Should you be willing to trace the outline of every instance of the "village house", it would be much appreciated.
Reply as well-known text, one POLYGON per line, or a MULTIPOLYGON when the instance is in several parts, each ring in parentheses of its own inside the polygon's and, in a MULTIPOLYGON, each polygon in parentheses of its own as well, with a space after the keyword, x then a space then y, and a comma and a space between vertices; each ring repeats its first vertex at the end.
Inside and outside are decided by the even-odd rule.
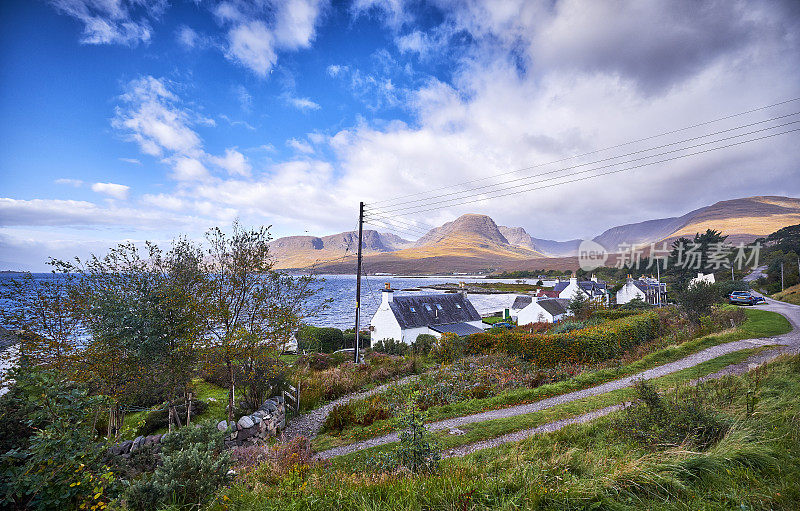
POLYGON ((582 295, 591 300, 601 302, 607 305, 609 302, 608 288, 606 283, 597 279, 593 274, 589 281, 580 281, 574 276, 567 281, 560 281, 554 287, 553 291, 558 294, 558 298, 570 300, 574 298, 577 293, 582 295))
POLYGON ((413 343, 419 334, 429 334, 438 338, 444 333, 452 333, 462 336, 484 331, 485 326, 480 315, 467 298, 465 293, 420 294, 395 296, 388 282, 382 292, 382 300, 381 304, 370 322, 371 343, 387 339, 392 339, 409 344, 413 343))
POLYGON ((709 284, 715 284, 715 277, 713 273, 705 274, 698 272, 697 277, 691 279, 688 284, 688 287, 692 287, 701 282, 709 284))
POLYGON ((621 305, 626 304, 633 300, 638 298, 646 302, 653 305, 666 302, 666 284, 660 282, 655 279, 645 277, 641 279, 634 280, 629 274, 625 284, 616 294, 616 304, 621 305))
POLYGON ((537 322, 543 322, 554 323, 560 321, 566 316, 570 314, 567 308, 570 300, 551 298, 542 298, 527 296, 519 296, 528 304, 520 310, 519 310, 516 317, 518 325, 524 325, 537 322))

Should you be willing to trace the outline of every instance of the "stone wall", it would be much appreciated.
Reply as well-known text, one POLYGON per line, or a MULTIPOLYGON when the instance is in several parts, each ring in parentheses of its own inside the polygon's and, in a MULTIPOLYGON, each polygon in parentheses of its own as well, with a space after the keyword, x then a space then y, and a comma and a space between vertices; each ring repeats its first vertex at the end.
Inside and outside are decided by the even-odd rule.
MULTIPOLYGON (((266 400, 258 410, 250 415, 243 416, 236 422, 220 421, 216 426, 221 431, 226 431, 230 425, 231 432, 225 439, 225 447, 230 447, 255 444, 268 438, 278 436, 285 427, 285 405, 283 396, 278 396, 266 400)), ((146 436, 140 436, 132 440, 127 440, 112 446, 109 451, 112 455, 120 455, 124 458, 129 458, 132 453, 144 447, 152 445, 155 452, 159 452, 162 434, 157 434, 146 436)))
POLYGON ((226 431, 230 426, 231 432, 225 440, 226 446, 230 447, 255 444, 268 438, 278 436, 285 427, 285 405, 283 396, 278 396, 266 400, 258 410, 250 415, 243 416, 235 423, 229 423, 224 420, 218 423, 217 428, 221 431, 226 431))

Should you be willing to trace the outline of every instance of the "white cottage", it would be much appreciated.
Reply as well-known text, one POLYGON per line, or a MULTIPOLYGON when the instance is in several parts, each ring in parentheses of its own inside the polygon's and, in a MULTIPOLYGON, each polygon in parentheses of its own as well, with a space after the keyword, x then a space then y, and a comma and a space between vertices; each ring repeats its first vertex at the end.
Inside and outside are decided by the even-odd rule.
POLYGON ((645 278, 634 280, 629 274, 625 284, 616 294, 616 301, 619 306, 638 298, 645 302, 653 305, 666 302, 666 284, 658 282, 655 278, 645 278))
POLYGON ((688 282, 688 287, 692 287, 697 284, 701 282, 709 284, 715 284, 715 277, 713 273, 705 274, 699 271, 697 277, 691 279, 689 283, 688 282))
POLYGON ((382 293, 382 300, 381 304, 370 322, 371 343, 386 339, 394 339, 409 344, 413 343, 419 334, 431 334, 438 338, 444 333, 454 333, 460 336, 482 332, 484 325, 480 315, 463 293, 422 294, 395 296, 388 283, 382 293))
POLYGON ((536 297, 531 297, 531 301, 528 305, 518 312, 517 319, 518 325, 524 325, 537 322, 543 322, 554 323, 562 320, 565 316, 570 315, 567 309, 569 300, 563 299, 556 299, 552 298, 540 299, 536 297))
POLYGON ((569 281, 560 281, 554 287, 553 291, 558 293, 558 298, 570 300, 578 293, 583 294, 586 298, 608 304, 608 291, 606 283, 597 279, 593 274, 589 281, 580 281, 575 277, 570 278, 569 281))

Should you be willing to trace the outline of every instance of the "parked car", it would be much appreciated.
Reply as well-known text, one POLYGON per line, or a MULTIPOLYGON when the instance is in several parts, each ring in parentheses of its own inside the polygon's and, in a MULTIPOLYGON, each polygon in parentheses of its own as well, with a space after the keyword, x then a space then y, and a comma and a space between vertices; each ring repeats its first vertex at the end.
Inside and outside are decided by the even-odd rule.
POLYGON ((514 327, 515 326, 510 323, 506 322, 499 322, 492 325, 492 328, 513 329, 514 327))
POLYGON ((749 305, 753 305, 757 304, 761 302, 765 302, 765 299, 761 296, 753 294, 748 291, 733 291, 729 296, 729 302, 732 304, 749 305))

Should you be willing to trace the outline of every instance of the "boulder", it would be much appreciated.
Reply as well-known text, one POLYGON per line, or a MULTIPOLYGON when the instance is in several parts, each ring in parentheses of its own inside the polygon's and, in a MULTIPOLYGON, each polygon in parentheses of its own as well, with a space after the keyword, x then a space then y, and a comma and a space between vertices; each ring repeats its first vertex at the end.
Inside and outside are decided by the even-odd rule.
MULTIPOLYGON (((227 430, 229 426, 229 423, 225 420, 221 420, 217 425, 217 429, 221 432, 223 432, 227 430)), ((235 425, 232 423, 230 423, 230 426, 232 427, 235 425)))
POLYGON ((143 436, 137 436, 133 441, 129 452, 133 452, 139 449, 143 444, 145 437, 143 436))
POLYGON ((249 416, 242 416, 239 420, 237 424, 242 430, 248 429, 252 427, 254 424, 253 419, 249 416))
POLYGON ((127 440, 118 444, 120 454, 126 454, 130 452, 133 441, 131 440, 127 440))

